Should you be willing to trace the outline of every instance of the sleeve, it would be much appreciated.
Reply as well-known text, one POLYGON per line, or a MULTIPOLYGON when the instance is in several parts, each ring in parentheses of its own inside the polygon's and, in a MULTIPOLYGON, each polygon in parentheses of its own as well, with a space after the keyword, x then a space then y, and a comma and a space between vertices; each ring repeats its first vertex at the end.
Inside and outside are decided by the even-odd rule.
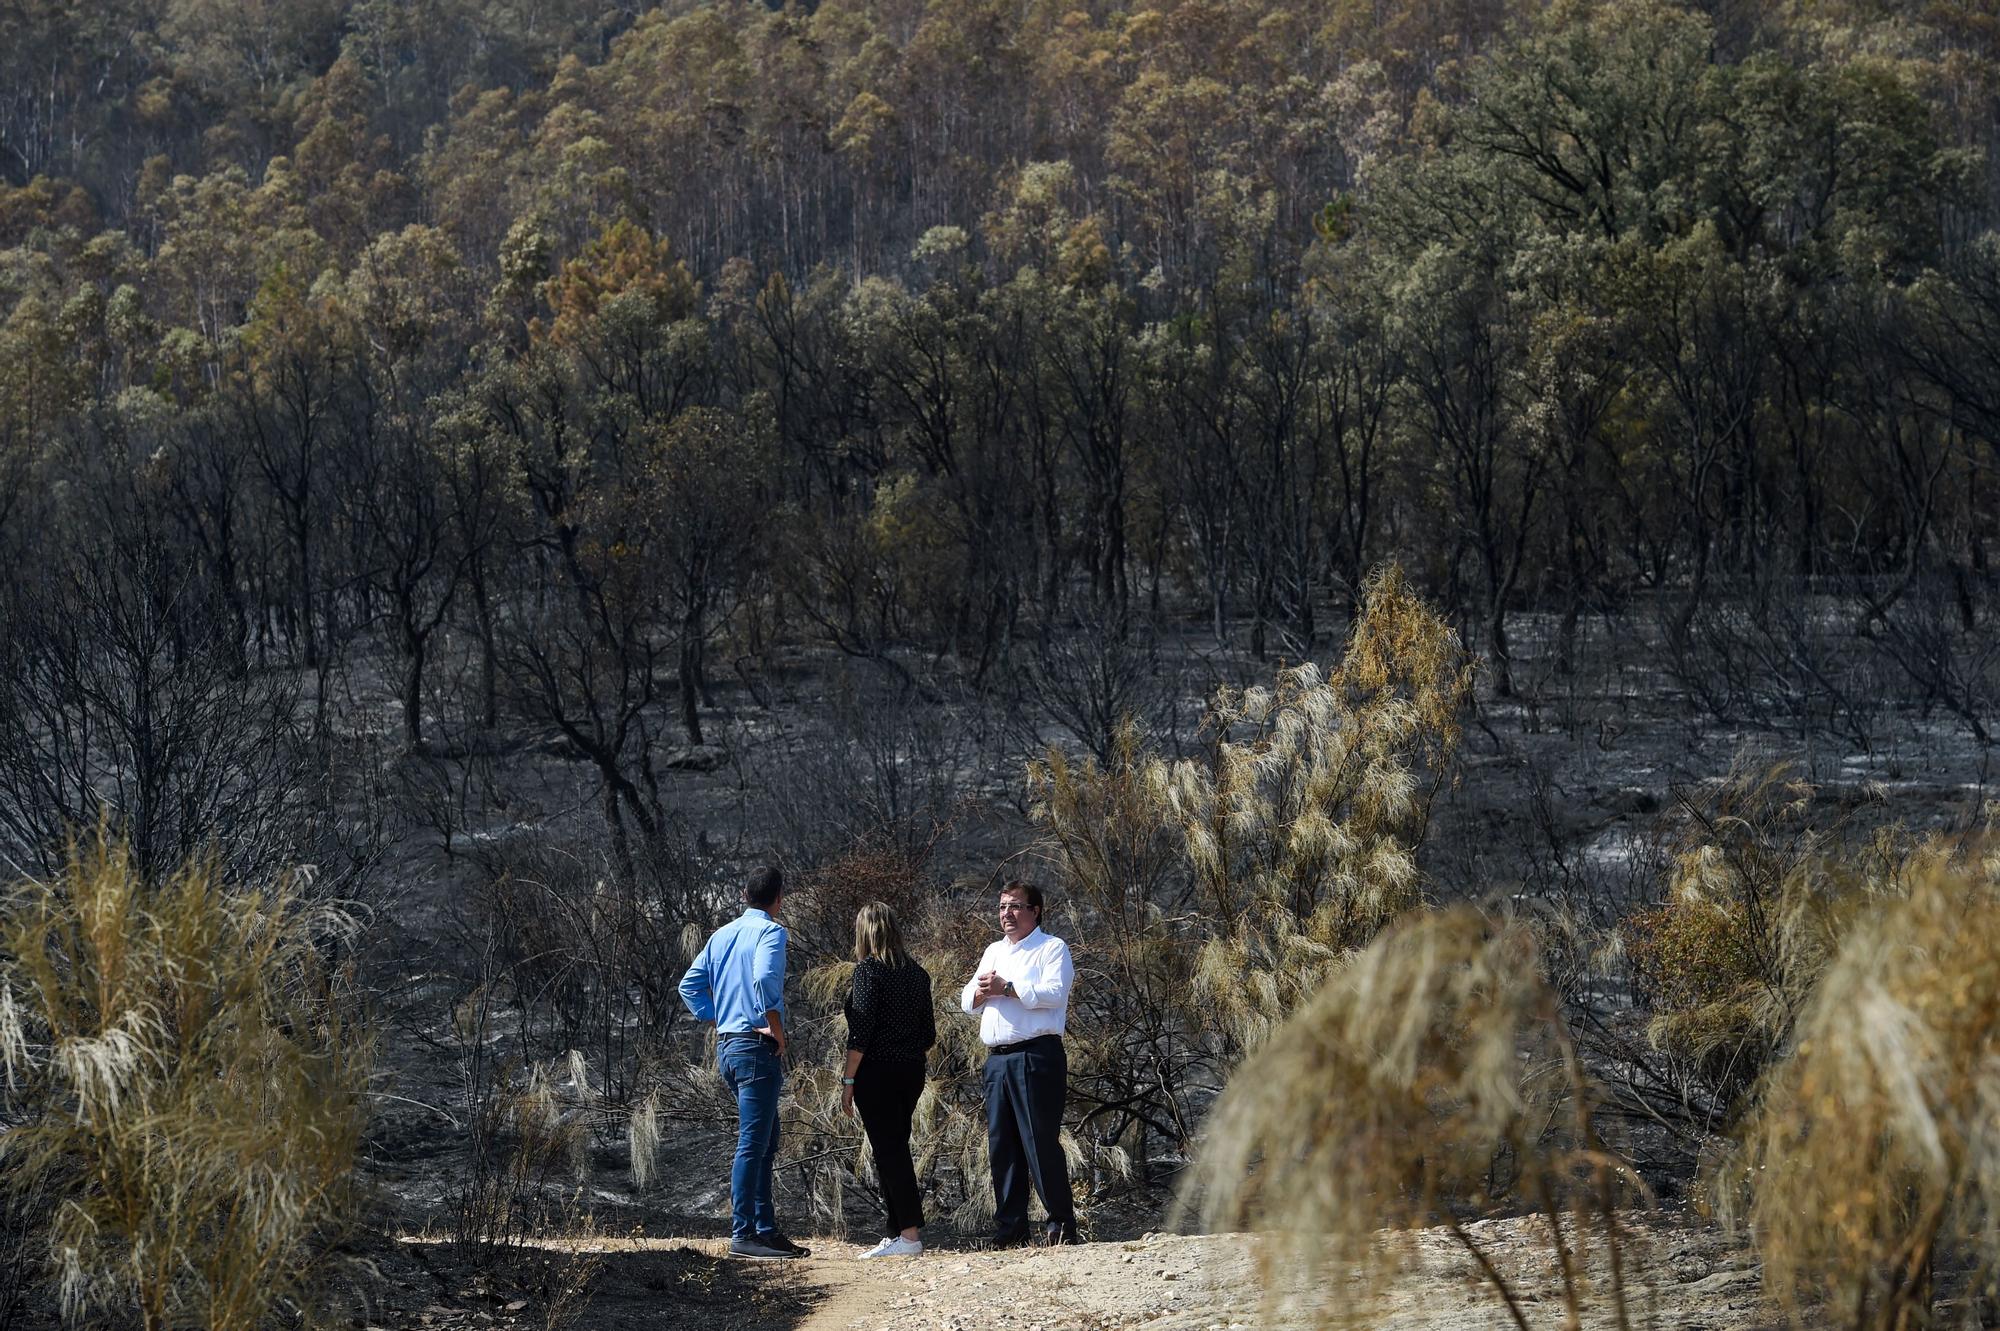
POLYGON ((786 961, 787 933, 781 925, 766 930, 757 942, 753 965, 752 988, 756 1001, 756 1010, 759 1015, 774 1010, 782 1011, 786 961))
POLYGON ((849 1000, 847 1006, 848 1028, 847 1049, 869 1053, 878 1022, 880 1005, 879 967, 864 962, 857 965, 853 973, 849 1000))
POLYGON ((966 982, 961 991, 960 1003, 961 1010, 966 1013, 977 1015, 977 1010, 974 1005, 978 975, 986 969, 987 955, 991 951, 990 947, 986 953, 982 953, 980 961, 976 966, 974 976, 966 982))
POLYGON ((921 999, 919 1022, 920 1026, 920 1048, 926 1052, 936 1044, 936 1016, 932 981, 927 972, 919 968, 921 999))
POLYGON ((1066 943, 1059 939, 1051 939, 1048 947, 1041 949, 1024 976, 1014 981, 1016 998, 1027 1009, 1042 1009, 1061 1006, 1067 1002, 1074 976, 1072 961, 1066 943))
POLYGON ((679 984, 679 993, 684 1005, 695 1019, 702 1022, 714 1022, 716 1015, 709 973, 709 948, 705 945, 685 972, 679 984))

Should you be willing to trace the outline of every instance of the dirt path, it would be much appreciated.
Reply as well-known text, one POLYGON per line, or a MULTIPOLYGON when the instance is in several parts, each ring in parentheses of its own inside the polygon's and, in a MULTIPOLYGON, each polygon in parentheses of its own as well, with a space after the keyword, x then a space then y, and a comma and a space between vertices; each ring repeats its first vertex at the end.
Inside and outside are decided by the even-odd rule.
POLYGON ((823 1291, 800 1331, 972 1331, 1109 1331, 1113 1328, 1226 1326, 1255 1320, 1256 1296, 1247 1242, 1234 1238, 1162 1238, 1061 1249, 984 1252, 935 1251, 919 1259, 855 1261, 847 1244, 833 1250, 840 1254, 823 1261, 820 1248, 799 1274, 823 1291))
MULTIPOLYGON (((1254 1267, 1259 1240, 1240 1235, 1196 1236, 1151 1235, 1135 1241, 1001 1253, 934 1251, 919 1259, 853 1261, 850 1247, 822 1242, 811 1259, 782 1274, 816 1289, 800 1331, 1123 1331, 1128 1327, 1180 1331, 1310 1324, 1297 1308, 1264 1310, 1254 1267)), ((1634 1252, 1646 1280, 1635 1301, 1635 1324, 1687 1331, 1749 1331, 1776 1323, 1759 1309, 1755 1269, 1707 1228, 1664 1227, 1646 1231, 1634 1252)), ((1382 1331, 1494 1331, 1514 1325, 1502 1305, 1473 1276, 1468 1262, 1443 1234, 1418 1235, 1409 1272, 1370 1324, 1382 1331)), ((1564 1319, 1556 1273, 1532 1221, 1504 1221, 1474 1226, 1483 1246, 1515 1285, 1530 1327, 1559 1327, 1564 1319)), ((1586 1327, 1612 1325, 1608 1307, 1601 1316, 1585 1315, 1586 1327)))
MULTIPOLYGON (((725 1240, 713 1238, 635 1238, 552 1242, 534 1247, 559 1266, 578 1261, 580 1248, 596 1256, 591 1304, 571 1326, 590 1331, 1243 1331, 1266 1327, 1288 1331, 1313 1325, 1299 1304, 1264 1308, 1255 1263, 1269 1240, 1242 1235, 1189 1236, 1150 1234, 1135 1240, 1001 1252, 935 1248, 919 1258, 856 1261, 857 1243, 824 1237, 804 1239, 815 1256, 795 1263, 729 1260, 725 1240)), ((1766 1331, 1782 1321, 1760 1306, 1754 1264, 1710 1226, 1665 1223, 1637 1227, 1628 1251, 1634 1289, 1632 1326, 1671 1331, 1766 1331)), ((1365 1324, 1373 1331, 1515 1331, 1510 1315, 1441 1230, 1413 1235, 1405 1273, 1365 1324)), ((1479 1221, 1467 1227, 1512 1286, 1530 1331, 1553 1331, 1565 1322, 1557 1271, 1538 1220, 1479 1221)), ((384 1310, 369 1325, 459 1331, 545 1326, 533 1296, 451 1282, 455 1296, 384 1310)), ((1612 1331, 1615 1323, 1604 1301, 1585 1310, 1585 1331, 1612 1331)))

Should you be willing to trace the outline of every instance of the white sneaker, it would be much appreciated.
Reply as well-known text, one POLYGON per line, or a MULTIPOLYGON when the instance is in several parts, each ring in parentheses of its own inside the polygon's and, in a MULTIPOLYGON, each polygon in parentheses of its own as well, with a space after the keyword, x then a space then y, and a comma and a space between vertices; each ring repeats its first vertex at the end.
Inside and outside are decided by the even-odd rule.
POLYGON ((891 1236, 880 1241, 872 1248, 858 1254, 858 1258, 863 1260, 881 1257, 921 1255, 923 1248, 922 1241, 906 1239, 899 1236, 891 1236))

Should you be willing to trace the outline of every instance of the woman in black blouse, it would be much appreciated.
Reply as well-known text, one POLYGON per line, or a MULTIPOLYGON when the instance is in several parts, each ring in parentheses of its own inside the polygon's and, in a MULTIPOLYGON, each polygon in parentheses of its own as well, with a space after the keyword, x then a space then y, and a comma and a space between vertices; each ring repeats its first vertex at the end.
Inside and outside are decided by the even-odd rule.
POLYGON ((936 1038, 930 976, 906 951, 896 919, 887 904, 865 904, 855 917, 855 968, 846 1007, 848 1046, 843 1082, 843 1109, 859 1114, 870 1142, 887 1209, 888 1235, 861 1258, 921 1254, 922 1205, 909 1143, 912 1116, 923 1091, 927 1053, 936 1038))

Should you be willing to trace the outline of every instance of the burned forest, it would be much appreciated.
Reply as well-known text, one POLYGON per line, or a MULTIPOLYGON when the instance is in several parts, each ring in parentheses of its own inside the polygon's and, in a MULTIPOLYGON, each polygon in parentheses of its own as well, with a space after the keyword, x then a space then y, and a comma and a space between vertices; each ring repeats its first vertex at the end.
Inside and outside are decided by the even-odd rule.
MULTIPOLYGON (((1075 962, 1062 1145, 1083 1238, 1136 1284, 1077 1266, 1062 1306, 1019 1325, 1128 1328, 1209 1305, 1246 1325, 1404 1327, 1442 1289, 1458 1327, 1823 1326, 1869 1331, 2000 1325, 2000 772, 2000 21, 1986 4, 1935 0, 0 0, 0 1328, 847 1328, 888 1296, 824 1260, 882 1224, 887 1194, 841 1085, 861 907, 887 905, 937 988, 936 1032, 911 1143, 928 1214, 925 1299, 1036 1267, 996 1251, 980 1028, 959 1009, 1006 883, 1035 883, 1075 962), (779 1212, 822 1253, 786 1274, 724 1261, 739 1106, 678 986, 759 865, 784 875, 789 1030, 776 1171, 779 1212)), ((973 1305, 931 1303, 907 1325, 957 1327, 973 1305)))

